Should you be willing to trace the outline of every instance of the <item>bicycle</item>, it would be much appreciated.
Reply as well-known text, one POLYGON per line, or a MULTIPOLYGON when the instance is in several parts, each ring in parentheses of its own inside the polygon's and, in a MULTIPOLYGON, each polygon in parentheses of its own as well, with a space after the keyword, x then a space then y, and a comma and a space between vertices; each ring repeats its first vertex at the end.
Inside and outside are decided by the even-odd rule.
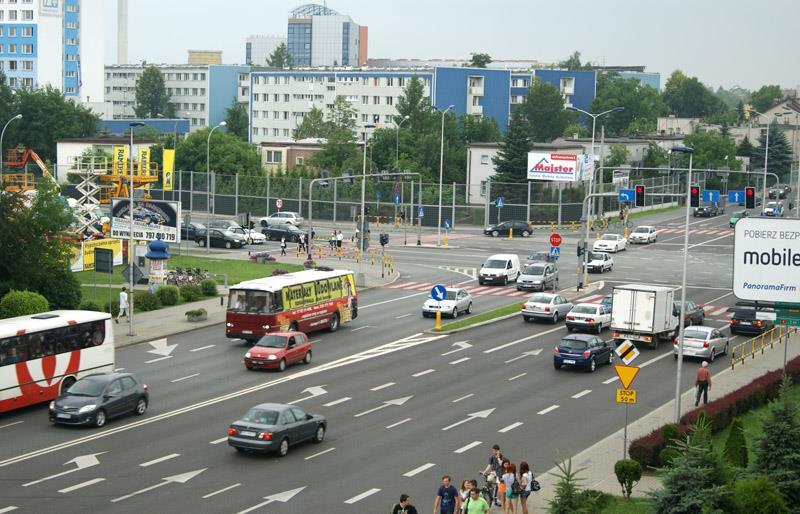
MULTIPOLYGON (((490 482, 489 478, 489 474, 485 474, 482 472, 478 473, 484 480, 484 484, 477 489, 478 493, 490 506, 494 505, 495 491, 497 486, 497 482, 490 482)), ((496 481, 499 478, 495 478, 496 481)))

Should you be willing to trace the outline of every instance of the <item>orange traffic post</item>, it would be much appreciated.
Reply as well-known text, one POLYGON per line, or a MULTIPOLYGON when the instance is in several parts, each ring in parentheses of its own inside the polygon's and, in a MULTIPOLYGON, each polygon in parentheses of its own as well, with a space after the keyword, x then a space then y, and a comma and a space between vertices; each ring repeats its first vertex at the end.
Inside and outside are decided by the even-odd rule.
POLYGON ((513 239, 513 228, 510 227, 509 230, 509 239, 513 239))
POLYGON ((440 311, 436 311, 435 318, 435 330, 440 331, 441 329, 441 313, 440 311))

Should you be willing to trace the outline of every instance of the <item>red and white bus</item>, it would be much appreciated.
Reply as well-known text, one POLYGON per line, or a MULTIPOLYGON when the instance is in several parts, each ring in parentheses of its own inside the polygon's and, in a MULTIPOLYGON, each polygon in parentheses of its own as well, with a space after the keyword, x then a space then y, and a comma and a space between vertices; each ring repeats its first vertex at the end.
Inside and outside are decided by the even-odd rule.
POLYGON ((357 317, 357 295, 352 271, 316 269, 272 276, 243 282, 230 288, 229 301, 226 316, 226 336, 230 338, 241 338, 253 343, 268 332, 287 331, 298 331, 309 332, 326 328, 332 331, 337 330, 341 324, 357 317))
POLYGON ((0 320, 0 413, 35 404, 52 400, 82 377, 89 374, 111 372, 114 367, 114 338, 110 314, 100 312, 60 310, 0 320))

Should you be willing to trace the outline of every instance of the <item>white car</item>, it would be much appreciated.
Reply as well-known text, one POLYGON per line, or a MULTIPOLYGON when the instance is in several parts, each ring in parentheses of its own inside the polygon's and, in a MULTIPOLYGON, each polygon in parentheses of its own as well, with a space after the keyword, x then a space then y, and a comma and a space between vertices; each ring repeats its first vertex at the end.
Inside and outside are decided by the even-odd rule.
POLYGON ((254 229, 244 229, 245 234, 246 238, 248 244, 265 244, 267 239, 264 234, 254 229))
POLYGON ((656 242, 657 238, 657 229, 653 226, 639 226, 629 235, 628 240, 631 244, 638 243, 647 244, 656 242))
POLYGON ((423 305, 422 312, 423 317, 434 317, 436 312, 440 312, 444 315, 448 315, 455 319, 460 313, 464 313, 468 314, 472 312, 473 302, 473 297, 467 290, 460 288, 446 288, 446 295, 444 300, 439 301, 429 297, 423 305))
POLYGON ((615 253, 626 249, 627 241, 622 235, 616 234, 605 234, 598 240, 594 242, 592 249, 599 252, 611 252, 615 253))
POLYGON ((605 327, 610 327, 611 323, 611 307, 607 305, 601 304, 582 303, 574 306, 568 314, 566 318, 566 324, 568 331, 579 330, 589 330, 600 334, 605 327))
POLYGON ((262 217, 260 220, 261 227, 266 227, 271 225, 290 224, 298 227, 305 221, 297 212, 284 211, 280 212, 274 213, 266 217, 262 217))
POLYGON ((586 267, 589 272, 597 272, 602 273, 606 271, 612 271, 614 264, 613 258, 608 253, 592 251, 588 253, 586 267))
POLYGON ((553 324, 557 323, 559 319, 565 318, 574 306, 562 296, 557 294, 543 293, 538 293, 531 296, 527 302, 522 306, 522 315, 525 322, 531 319, 549 319, 553 324))

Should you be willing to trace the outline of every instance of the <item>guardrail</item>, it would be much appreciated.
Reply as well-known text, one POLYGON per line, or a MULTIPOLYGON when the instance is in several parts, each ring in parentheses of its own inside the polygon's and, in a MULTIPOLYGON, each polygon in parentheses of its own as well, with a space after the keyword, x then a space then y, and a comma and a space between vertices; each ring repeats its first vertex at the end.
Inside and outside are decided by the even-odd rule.
POLYGON ((754 358, 757 352, 763 353, 768 346, 771 350, 775 344, 788 344, 789 336, 798 333, 798 327, 787 327, 783 325, 778 325, 767 331, 733 347, 731 351, 731 369, 733 370, 738 361, 739 365, 743 365, 748 357, 754 358))

